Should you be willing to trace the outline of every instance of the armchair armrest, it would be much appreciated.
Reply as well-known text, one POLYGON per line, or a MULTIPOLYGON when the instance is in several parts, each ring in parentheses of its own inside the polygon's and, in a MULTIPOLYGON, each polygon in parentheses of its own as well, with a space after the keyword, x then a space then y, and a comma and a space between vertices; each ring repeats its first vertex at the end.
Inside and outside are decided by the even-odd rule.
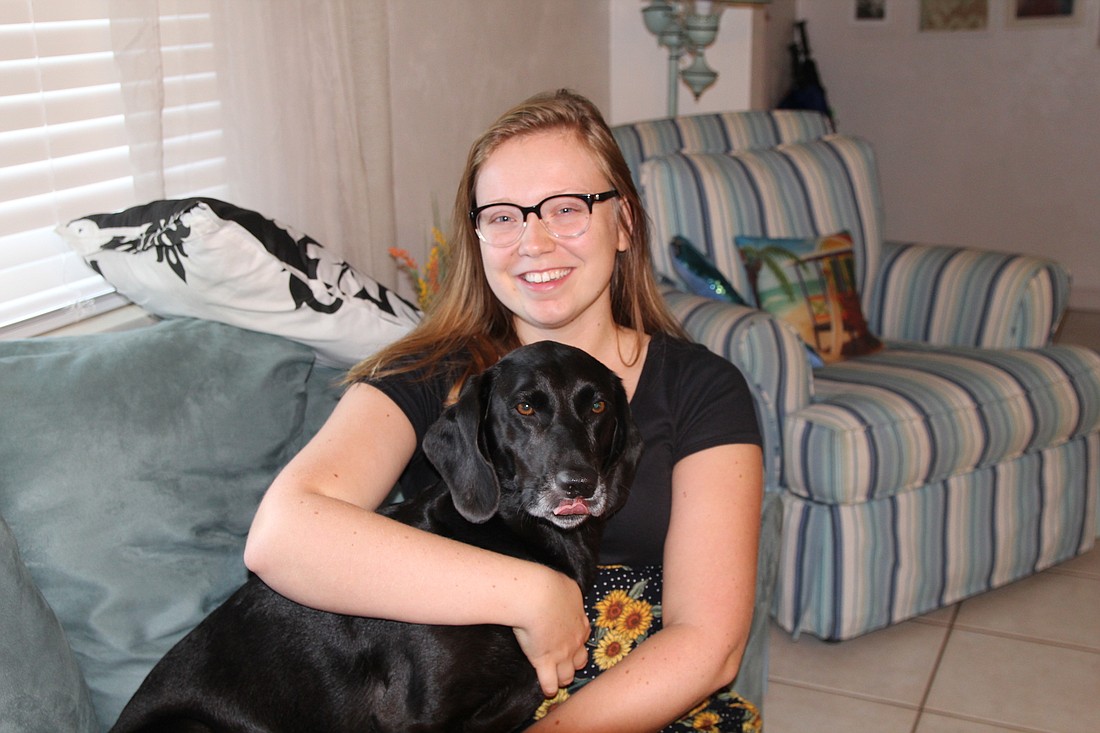
POLYGON ((763 440, 766 488, 771 492, 780 486, 782 428, 786 415, 809 405, 813 387, 813 374, 804 345, 790 327, 762 311, 689 294, 666 286, 662 291, 671 311, 692 338, 737 366, 744 375, 752 391, 763 440))
POLYGON ((935 245, 884 241, 880 274, 868 308, 868 323, 876 334, 887 340, 907 340, 934 344, 999 348, 1032 348, 1048 345, 1066 309, 1070 278, 1064 267, 1053 261, 1032 256, 979 250, 947 245, 935 245))

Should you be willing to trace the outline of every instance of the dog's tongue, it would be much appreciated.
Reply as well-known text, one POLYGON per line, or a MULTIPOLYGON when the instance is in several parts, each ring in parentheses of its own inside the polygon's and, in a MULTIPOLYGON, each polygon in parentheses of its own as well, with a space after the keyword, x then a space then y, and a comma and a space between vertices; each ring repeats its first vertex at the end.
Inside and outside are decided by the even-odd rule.
POLYGON ((571 499, 563 499, 559 505, 554 510, 554 514, 559 516, 566 515, 586 515, 590 513, 585 499, 579 497, 571 499))

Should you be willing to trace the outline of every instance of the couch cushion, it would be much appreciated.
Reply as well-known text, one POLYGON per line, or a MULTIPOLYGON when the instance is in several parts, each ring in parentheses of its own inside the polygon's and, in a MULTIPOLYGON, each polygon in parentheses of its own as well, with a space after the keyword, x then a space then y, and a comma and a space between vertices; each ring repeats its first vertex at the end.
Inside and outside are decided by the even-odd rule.
POLYGON ((667 244, 677 235, 686 238, 711 260, 741 294, 752 292, 734 241, 737 236, 784 238, 818 237, 847 230, 853 239, 857 287, 867 313, 869 273, 877 272, 881 250, 881 201, 873 151, 864 140, 834 135, 821 140, 733 154, 672 154, 648 160, 640 168, 645 206, 652 218, 651 247, 656 272, 676 280, 667 244))
POLYGON ((815 370, 815 403, 789 416, 784 428, 784 483, 796 494, 828 504, 857 503, 900 493, 959 474, 1055 446, 1098 429, 1100 419, 1100 357, 1086 349, 1067 345, 1036 350, 985 350, 969 348, 924 347, 907 343, 890 343, 885 351, 815 370))
POLYGON ((289 340, 206 321, 180 319, 118 334, 0 342, 0 387, 5 429, 0 434, 0 509, 20 543, 26 565, 61 622, 86 677, 101 723, 110 723, 159 657, 246 578, 241 549, 256 506, 273 477, 302 444, 301 426, 307 411, 307 379, 315 365, 312 350, 289 340))
POLYGON ((74 733, 90 733, 99 730, 89 693, 58 620, 38 590, 22 561, 15 539, 5 521, 0 516, 0 733, 25 733, 29 731, 68 731, 74 733))
POLYGON ((57 232, 100 274, 129 299, 156 315, 204 318, 290 338, 312 346, 324 364, 348 368, 409 331, 420 319, 419 310, 390 290, 336 257, 311 237, 252 211, 216 199, 158 200, 116 213, 91 214, 58 227, 57 232))

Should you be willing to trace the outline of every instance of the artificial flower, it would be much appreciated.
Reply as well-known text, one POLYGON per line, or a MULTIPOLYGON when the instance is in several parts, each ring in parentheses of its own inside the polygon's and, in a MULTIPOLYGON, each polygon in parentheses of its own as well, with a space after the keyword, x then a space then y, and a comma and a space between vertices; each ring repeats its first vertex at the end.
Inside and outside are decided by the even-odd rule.
POLYGON ((434 242, 429 252, 427 263, 422 270, 417 262, 407 250, 394 247, 389 248, 388 252, 396 261, 399 268, 408 275, 417 293, 417 297, 421 310, 428 310, 439 291, 445 273, 448 250, 447 240, 439 228, 432 226, 432 235, 434 242))

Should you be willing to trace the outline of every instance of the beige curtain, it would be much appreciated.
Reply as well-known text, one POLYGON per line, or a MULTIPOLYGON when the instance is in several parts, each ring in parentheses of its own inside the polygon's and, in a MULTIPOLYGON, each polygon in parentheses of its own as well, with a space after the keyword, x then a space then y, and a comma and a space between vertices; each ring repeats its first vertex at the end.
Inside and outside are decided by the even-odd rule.
MULTIPOLYGON (((383 0, 110 0, 112 41, 121 73, 133 169, 138 173, 138 200, 172 197, 180 190, 201 190, 262 213, 310 235, 361 271, 391 286, 396 282, 396 268, 385 250, 394 243, 387 10, 383 0), (164 80, 188 69, 164 69, 179 61, 161 54, 162 34, 198 32, 198 22, 186 18, 203 16, 203 36, 212 36, 212 50, 193 52, 213 55, 194 65, 202 74, 214 69, 211 94, 217 101, 223 160, 214 185, 188 186, 172 178, 172 147, 181 145, 177 137, 166 147, 173 114, 181 114, 178 100, 165 101, 174 91, 164 80), (170 25, 167 16, 185 19, 170 25)), ((206 99, 190 109, 183 103, 184 114, 210 114, 206 99)))
POLYGON ((394 237, 386 0, 214 0, 212 16, 216 33, 217 65, 222 98, 230 189, 235 203, 262 211, 309 234, 366 273, 387 284, 394 284, 396 270, 386 251, 394 237))
POLYGON ((129 142, 131 168, 134 175, 134 197, 138 201, 169 197, 165 183, 164 136, 165 86, 158 4, 132 0, 109 0, 111 40, 119 75, 125 112, 125 127, 129 142))

